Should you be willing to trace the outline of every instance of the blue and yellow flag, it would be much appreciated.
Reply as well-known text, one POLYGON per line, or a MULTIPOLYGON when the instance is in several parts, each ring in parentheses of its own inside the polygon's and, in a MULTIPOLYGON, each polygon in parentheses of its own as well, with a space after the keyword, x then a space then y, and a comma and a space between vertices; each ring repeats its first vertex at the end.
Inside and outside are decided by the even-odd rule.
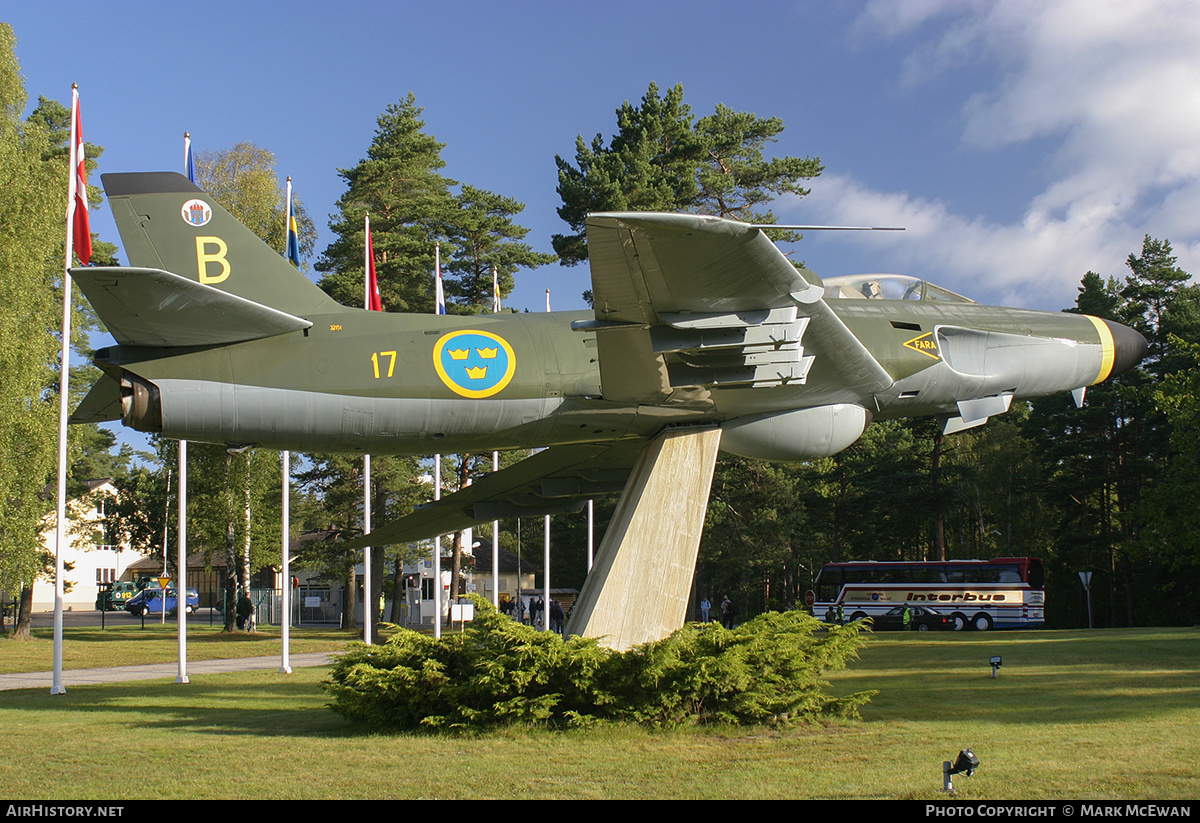
POLYGON ((300 268, 300 259, 297 224, 293 208, 292 198, 291 180, 289 176, 287 180, 286 207, 287 216, 286 221, 287 231, 285 256, 295 267, 300 268))

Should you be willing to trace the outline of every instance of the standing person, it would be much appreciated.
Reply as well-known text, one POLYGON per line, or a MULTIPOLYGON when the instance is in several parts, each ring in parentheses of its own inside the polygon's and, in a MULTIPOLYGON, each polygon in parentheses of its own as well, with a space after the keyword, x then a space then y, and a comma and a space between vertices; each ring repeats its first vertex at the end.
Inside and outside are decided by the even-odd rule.
POLYGON ((711 607, 711 603, 707 597, 703 597, 700 603, 701 617, 702 622, 705 623, 709 622, 711 607))
POLYGON ((725 595, 720 605, 722 625, 728 629, 732 629, 734 618, 737 612, 735 607, 728 595, 725 595))
POLYGON ((562 634, 565 628, 565 615, 560 603, 555 600, 551 600, 550 605, 550 612, 551 630, 557 633, 562 634))
POLYGON ((837 625, 845 625, 845 617, 843 605, 840 601, 837 605, 836 615, 837 625))
POLYGON ((236 606, 236 623, 239 630, 245 629, 247 621, 253 610, 253 605, 244 588, 240 593, 236 606))
POLYGON ((902 622, 905 631, 911 631, 912 612, 907 601, 904 605, 902 613, 902 622))

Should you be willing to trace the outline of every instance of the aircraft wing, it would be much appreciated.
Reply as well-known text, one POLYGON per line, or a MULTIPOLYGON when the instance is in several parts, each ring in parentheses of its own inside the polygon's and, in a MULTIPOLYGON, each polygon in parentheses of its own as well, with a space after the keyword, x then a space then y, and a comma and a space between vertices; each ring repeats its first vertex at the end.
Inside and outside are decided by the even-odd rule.
POLYGON ((578 444, 549 447, 510 467, 482 476, 470 486, 418 509, 411 514, 376 528, 369 534, 346 543, 347 548, 401 544, 452 533, 487 521, 515 517, 539 516, 580 510, 589 499, 621 492, 638 456, 648 443, 644 440, 632 439, 600 444, 578 444))
POLYGON ((761 230, 747 224, 713 217, 651 213, 599 213, 588 216, 587 227, 595 320, 583 325, 597 332, 603 393, 606 399, 643 403, 702 402, 705 392, 714 387, 760 387, 804 383, 815 357, 830 357, 849 390, 864 399, 891 386, 893 379, 824 301, 819 277, 793 265, 761 230))
POLYGON ((312 322, 164 270, 132 267, 86 267, 69 269, 71 275, 119 344, 135 346, 166 347, 220 345, 268 337, 310 327, 312 322))

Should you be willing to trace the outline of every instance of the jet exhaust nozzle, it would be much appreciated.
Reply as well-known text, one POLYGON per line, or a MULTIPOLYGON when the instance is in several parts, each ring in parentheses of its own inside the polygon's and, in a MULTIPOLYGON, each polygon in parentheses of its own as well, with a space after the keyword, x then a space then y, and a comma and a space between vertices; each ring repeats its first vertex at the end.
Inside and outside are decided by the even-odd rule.
POLYGON ((152 383, 129 373, 125 373, 121 379, 121 409, 122 421, 126 426, 145 433, 160 433, 162 429, 162 414, 161 397, 158 387, 152 383))

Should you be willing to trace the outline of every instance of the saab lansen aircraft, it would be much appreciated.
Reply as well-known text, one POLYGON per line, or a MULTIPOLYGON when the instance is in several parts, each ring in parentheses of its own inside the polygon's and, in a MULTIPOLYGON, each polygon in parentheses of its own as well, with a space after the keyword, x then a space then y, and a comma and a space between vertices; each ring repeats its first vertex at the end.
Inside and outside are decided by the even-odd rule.
MULTIPOLYGON (((834 454, 855 442, 873 419, 938 415, 947 434, 983 423, 1017 401, 1070 391, 1082 404, 1084 388, 1133 367, 1145 354, 1146 340, 1131 328, 1087 315, 984 306, 920 279, 881 274, 824 279, 791 263, 759 227, 724 219, 683 214, 602 213, 589 216, 587 229, 594 311, 466 316, 373 312, 338 304, 181 174, 105 174, 102 179, 131 266, 74 268, 73 276, 117 342, 94 355, 103 375, 73 415, 74 423, 121 419, 126 426, 176 439, 304 451, 429 454, 541 448, 536 454, 354 542, 379 546, 428 538, 489 520, 579 510, 588 498, 625 492, 598 558, 644 539, 652 542, 634 565, 593 572, 579 602, 591 609, 630 612, 629 599, 687 599, 716 450, 764 460, 795 461, 834 454), (701 438, 707 446, 672 459, 660 444, 669 438, 701 438), (682 584, 645 571, 645 563, 679 563, 682 584), (639 594, 629 576, 654 578, 639 594), (615 601, 596 601, 605 579, 615 601), (658 488, 653 477, 674 459, 658 488), (682 501, 670 489, 690 489, 682 501)), ((683 623, 672 615, 630 615, 625 621, 650 625, 649 638, 683 623)), ((625 629, 585 626, 583 633, 611 636, 625 629)))

